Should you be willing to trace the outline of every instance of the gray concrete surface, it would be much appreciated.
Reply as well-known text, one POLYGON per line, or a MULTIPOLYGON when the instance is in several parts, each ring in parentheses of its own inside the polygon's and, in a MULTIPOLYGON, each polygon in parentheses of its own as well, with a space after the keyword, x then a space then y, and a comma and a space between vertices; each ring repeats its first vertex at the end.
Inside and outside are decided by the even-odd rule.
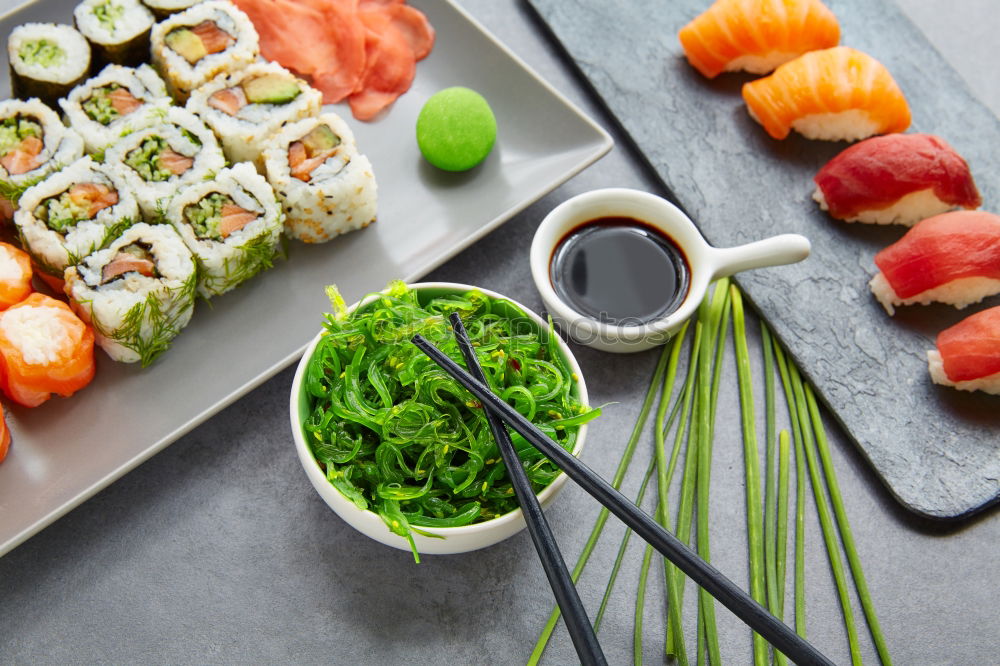
MULTIPOLYGON (((329 511, 308 484, 294 454, 285 415, 292 370, 286 370, 0 560, 0 663, 523 663, 551 607, 550 594, 528 538, 523 534, 495 547, 466 555, 428 558, 416 567, 408 554, 384 547, 353 531, 329 511)), ((834 460, 871 591, 896 664, 981 664, 998 662, 1000 515, 994 510, 958 527, 928 524, 901 510, 829 420, 834 460)), ((535 226, 547 210, 572 195, 596 187, 619 185, 658 190, 622 143, 610 155, 432 274, 429 278, 482 284, 539 309, 541 304, 529 280, 526 250, 535 226)), ((902 0, 900 4, 995 111, 1000 111, 1000 84, 990 63, 999 21, 993 0, 902 0)), ((611 475, 656 359, 654 353, 615 358, 585 349, 577 350, 596 405, 607 403, 606 415, 594 424, 584 459, 602 474, 611 475)), ((746 584, 741 448, 735 382, 726 382, 720 397, 711 509, 713 560, 737 581, 746 584)), ((465 0, 461 3, 547 79, 610 127, 521 5, 513 1, 465 0)), ((808 636, 837 663, 849 662, 846 639, 813 508, 807 519, 808 636)), ((641 548, 633 542, 599 634, 611 664, 632 661, 632 622, 641 548)), ((548 515, 568 559, 575 560, 598 510, 582 492, 569 486, 548 515)), ((578 586, 589 611, 596 612, 622 529, 612 520, 578 586)), ((647 599, 644 657, 651 663, 661 662, 663 622, 660 573, 653 571, 647 599)), ((750 663, 750 633, 725 610, 717 611, 725 663, 750 663)), ((546 655, 548 663, 573 663, 576 659, 565 630, 559 628, 546 655)), ((651 450, 646 436, 624 487, 633 495, 651 450)), ((861 627, 861 646, 866 663, 877 663, 869 637, 861 627)), ((688 623, 688 644, 693 646, 693 624, 688 623)), ((734 377, 730 352, 726 372, 734 377)))

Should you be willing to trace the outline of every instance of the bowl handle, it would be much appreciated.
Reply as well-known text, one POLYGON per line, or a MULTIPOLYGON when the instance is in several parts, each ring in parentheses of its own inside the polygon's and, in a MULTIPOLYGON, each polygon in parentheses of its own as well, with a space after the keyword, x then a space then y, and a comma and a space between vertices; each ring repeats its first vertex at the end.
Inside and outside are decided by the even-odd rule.
POLYGON ((804 259, 809 255, 811 244, 807 238, 798 234, 782 234, 743 245, 730 248, 714 248, 715 269, 712 280, 724 277, 746 270, 795 263, 804 259))

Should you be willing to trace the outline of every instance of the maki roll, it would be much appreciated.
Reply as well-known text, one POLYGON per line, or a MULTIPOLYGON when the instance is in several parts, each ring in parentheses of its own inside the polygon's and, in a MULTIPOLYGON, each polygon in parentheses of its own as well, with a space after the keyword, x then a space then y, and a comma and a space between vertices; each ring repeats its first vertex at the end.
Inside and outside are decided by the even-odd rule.
POLYGON ((233 72, 255 62, 259 54, 258 35, 248 17, 231 3, 214 0, 196 5, 157 24, 152 31, 151 40, 152 62, 166 81, 169 92, 178 103, 185 103, 191 91, 223 72, 233 72))
POLYGON ((25 101, 11 100, 0 101, 0 218, 10 220, 13 214, 13 210, 24 190, 41 180, 50 173, 80 158, 84 148, 83 141, 77 133, 63 125, 54 111, 36 98, 25 101))
POLYGON ((201 2, 203 0, 143 0, 143 4, 152 11, 157 21, 161 21, 171 15, 185 10, 201 2))
POLYGON ((278 194, 286 217, 285 232, 291 236, 308 243, 324 242, 337 235, 368 226, 376 217, 376 184, 371 164, 358 150, 351 132, 341 118, 332 112, 306 119, 288 125, 272 138, 264 153, 267 179, 278 194))
POLYGON ((172 200, 167 212, 167 218, 175 227, 194 256, 198 269, 198 293, 207 298, 227 292, 264 269, 270 268, 278 250, 282 228, 282 214, 272 189, 250 164, 244 162, 222 170, 210 181, 203 181, 187 188, 172 200))
POLYGON ((11 88, 14 96, 23 99, 36 97, 54 107, 57 100, 86 78, 90 68, 90 48, 85 38, 71 26, 39 23, 28 23, 14 28, 8 39, 8 54, 11 73, 11 88))
POLYGON ((147 112, 139 128, 121 138, 105 151, 105 162, 122 166, 125 179, 135 194, 142 213, 148 220, 160 220, 170 198, 183 188, 206 179, 225 166, 225 159, 214 134, 195 114, 178 107, 156 107, 147 112))
POLYGON ((74 10, 74 24, 91 45, 92 55, 96 69, 108 63, 133 66, 140 64, 148 58, 150 30, 154 22, 153 14, 137 0, 83 0, 74 10))
POLYGON ((87 152, 98 152, 131 130, 136 123, 149 111, 151 105, 166 106, 171 103, 162 80, 150 66, 142 65, 135 69, 112 64, 105 67, 99 74, 73 89, 60 103, 68 122, 83 138, 87 152))
POLYGON ((120 167, 95 163, 88 155, 25 191, 14 219, 22 245, 40 269, 53 276, 62 278, 65 269, 93 252, 106 246, 126 228, 139 220, 138 206, 123 177, 120 167))
POLYGON ((168 225, 152 225, 140 223, 129 228, 106 248, 93 253, 77 265, 67 269, 65 290, 74 310, 93 327, 97 342, 112 359, 123 362, 141 362, 145 368, 168 348, 171 342, 189 322, 193 311, 196 281, 195 265, 190 252, 174 229, 168 225))
POLYGON ((277 63, 256 63, 235 72, 220 75, 194 91, 187 103, 187 108, 196 113, 212 128, 220 139, 226 157, 232 162, 251 161, 263 170, 261 154, 266 140, 278 129, 286 123, 319 114, 323 95, 277 63))

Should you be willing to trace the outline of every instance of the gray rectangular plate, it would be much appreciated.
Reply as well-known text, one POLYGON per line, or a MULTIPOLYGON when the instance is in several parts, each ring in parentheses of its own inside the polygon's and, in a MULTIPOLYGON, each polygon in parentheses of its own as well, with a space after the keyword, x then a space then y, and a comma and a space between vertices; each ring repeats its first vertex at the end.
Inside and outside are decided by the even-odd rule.
MULTIPOLYGON (((544 82, 459 8, 443 0, 416 0, 412 4, 426 13, 438 37, 431 55, 418 64, 414 86, 379 120, 367 124, 354 121, 345 105, 333 106, 353 127, 360 147, 372 160, 379 188, 379 221, 366 229, 315 247, 290 242, 287 260, 233 292, 197 308, 191 324, 176 340, 172 349, 148 369, 111 362, 99 351, 97 379, 72 399, 55 398, 37 409, 9 408, 8 417, 15 443, 0 470, 0 554, 6 552, 295 360, 318 330, 329 307, 323 286, 336 283, 349 301, 385 286, 392 279, 416 280, 606 153, 611 148, 611 137, 544 82), (490 101, 499 125, 497 145, 484 164, 465 174, 445 174, 425 164, 416 147, 413 128, 421 105, 432 93, 454 84, 474 87, 490 101)), ((56 0, 40 0, 0 19, 2 41, 16 25, 29 21, 70 21, 72 5, 56 0)), ((0 90, 7 90, 6 63, 0 70, 0 90)))
MULTIPOLYGON (((980 308, 1000 303, 998 297, 961 311, 944 306, 902 308, 890 319, 868 291, 875 252, 902 236, 903 228, 887 229, 833 221, 811 199, 813 174, 847 144, 811 141, 795 136, 774 142, 748 115, 739 92, 748 75, 727 74, 709 82, 688 65, 676 37, 679 29, 711 4, 708 0, 632 0, 628 13, 603 0, 530 0, 648 161, 713 245, 731 246, 781 232, 801 232, 813 242, 813 256, 797 265, 742 274, 738 280, 893 494, 910 510, 935 518, 962 518, 1000 500, 1000 397, 963 393, 930 383, 925 356, 937 333, 980 308)), ((941 135, 968 159, 989 211, 1000 208, 999 158, 1000 123, 893 3, 882 0, 828 0, 841 25, 842 43, 872 54, 889 68, 909 100, 913 116, 912 130, 941 135)))

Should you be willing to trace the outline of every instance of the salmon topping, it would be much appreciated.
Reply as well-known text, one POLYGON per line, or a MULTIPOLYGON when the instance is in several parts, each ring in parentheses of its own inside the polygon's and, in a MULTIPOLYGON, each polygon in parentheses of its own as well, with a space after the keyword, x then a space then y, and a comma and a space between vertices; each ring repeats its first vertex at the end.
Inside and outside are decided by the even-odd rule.
POLYGON ((86 207, 86 214, 88 219, 94 218, 101 210, 116 205, 119 200, 118 193, 106 185, 98 183, 79 183, 73 185, 68 192, 69 197, 72 202, 81 208, 86 207))
POLYGON ((39 157, 44 145, 38 137, 28 136, 21 140, 20 145, 1 157, 0 162, 9 175, 21 175, 37 168, 43 163, 39 157))
POLYGON ((258 215, 235 204, 226 203, 221 207, 221 219, 219 225, 219 233, 224 238, 241 229, 252 222, 257 219, 258 215))
POLYGON ((248 104, 248 100, 242 88, 238 87, 229 88, 218 91, 210 96, 207 102, 209 106, 225 113, 231 116, 235 116, 240 110, 248 104))
POLYGON ((199 37, 207 54, 212 54, 222 52, 232 44, 235 40, 232 35, 219 28, 215 22, 211 20, 207 20, 191 28, 192 32, 199 37))
POLYGON ((184 173, 193 166, 194 158, 187 157, 166 147, 161 153, 158 159, 159 166, 169 171, 176 176, 184 173))
POLYGON ((117 88, 109 93, 108 97, 113 108, 120 115, 126 115, 142 106, 142 102, 135 97, 126 88, 117 88))

